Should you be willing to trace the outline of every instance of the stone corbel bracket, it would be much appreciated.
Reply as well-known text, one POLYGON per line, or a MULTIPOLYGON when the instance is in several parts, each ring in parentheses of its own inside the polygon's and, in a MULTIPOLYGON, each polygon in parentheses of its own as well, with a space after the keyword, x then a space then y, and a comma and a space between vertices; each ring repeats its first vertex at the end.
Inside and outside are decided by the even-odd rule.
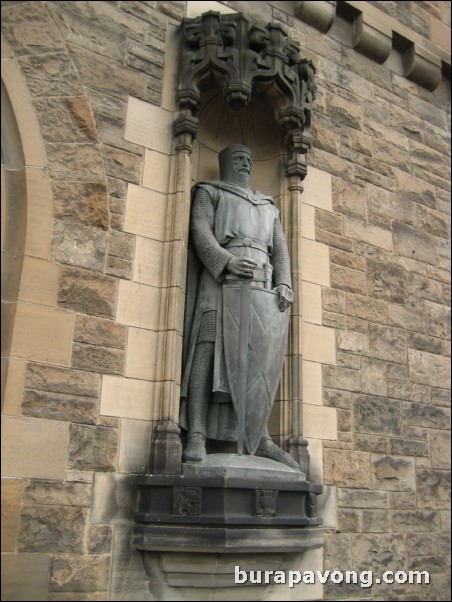
MULTIPOLYGON (((240 13, 226 14, 210 11, 198 17, 184 19, 181 25, 181 50, 180 81, 177 100, 186 124, 188 115, 195 117, 199 112, 203 90, 215 85, 222 89, 225 104, 234 108, 241 108, 249 103, 253 94, 267 95, 275 111, 275 118, 287 136, 287 143, 290 149, 299 153, 306 153, 311 146, 310 128, 312 104, 316 93, 314 79, 315 69, 311 61, 300 57, 298 43, 289 38, 284 28, 278 23, 260 24, 240 13)), ((178 120, 178 135, 181 134, 181 122, 178 120)))
POLYGON ((344 42, 349 44, 358 52, 380 64, 386 63, 393 51, 398 52, 402 55, 402 75, 430 91, 434 91, 440 83, 443 76, 450 79, 450 56, 441 49, 374 7, 368 6, 368 2, 350 1, 337 2, 317 1, 300 1, 294 3, 294 13, 297 18, 323 33, 334 32, 334 25, 340 19, 347 21, 350 26, 350 37, 344 42), (404 39, 404 46, 400 46, 400 39, 404 39))

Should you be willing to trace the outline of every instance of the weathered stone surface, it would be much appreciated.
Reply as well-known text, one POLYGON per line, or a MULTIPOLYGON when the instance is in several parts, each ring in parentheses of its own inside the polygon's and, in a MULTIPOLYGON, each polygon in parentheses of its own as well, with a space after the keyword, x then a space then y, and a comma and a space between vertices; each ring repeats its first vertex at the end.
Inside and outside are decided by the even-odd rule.
POLYGON ((358 510, 350 510, 342 508, 339 508, 337 513, 338 519, 338 531, 341 533, 353 533, 360 532, 362 529, 361 525, 362 517, 362 511, 358 510))
POLYGON ((49 172, 52 179, 69 181, 74 180, 78 180, 84 182, 98 183, 103 181, 105 173, 100 148, 97 144, 89 144, 85 143, 77 144, 47 143, 46 148, 49 165, 49 172))
POLYGON ((432 111, 432 105, 429 103, 413 95, 409 95, 409 111, 417 115, 422 119, 431 123, 442 129, 447 131, 447 117, 445 112, 441 110, 432 111))
POLYGON ((54 11, 54 19, 64 39, 68 42, 73 43, 111 59, 116 61, 123 62, 125 56, 127 41, 125 36, 114 33, 111 28, 107 29, 96 24, 90 19, 82 18, 73 12, 65 9, 61 6, 62 2, 52 3, 51 7, 54 11))
POLYGON ((337 331, 337 348, 346 351, 348 351, 359 354, 366 354, 368 351, 368 338, 366 335, 349 331, 337 331))
POLYGON ((450 425, 450 410, 445 408, 430 405, 405 402, 402 405, 402 413, 404 423, 415 426, 445 429, 450 425))
POLYGON ((390 529, 390 522, 389 511, 384 511, 372 509, 373 510, 364 510, 362 513, 362 528, 363 532, 368 533, 387 533, 390 529))
POLYGON ((331 262, 353 269, 364 271, 366 266, 365 259, 353 253, 333 248, 330 248, 330 258, 331 262))
POLYGON ((416 382, 443 388, 450 388, 451 384, 451 367, 447 357, 446 357, 412 349, 408 349, 408 358, 410 373, 412 380, 416 382))
POLYGON ((392 435, 401 435, 400 402, 374 396, 360 395, 354 402, 353 406, 355 431, 363 433, 369 433, 379 435, 385 434, 392 435))
POLYGON ((419 205, 417 211, 418 216, 419 228, 434 235, 447 239, 450 237, 450 217, 446 216, 441 212, 419 205))
POLYGON ((423 457, 427 457, 430 455, 429 446, 427 442, 418 440, 402 439, 397 439, 391 438, 389 442, 390 444, 390 453, 397 455, 402 455, 423 457))
POLYGON ((403 566, 404 554, 404 544, 403 537, 399 535, 383 534, 361 534, 352 536, 352 565, 356 571, 369 570, 373 570, 377 574, 381 574, 386 570, 399 570, 400 566, 403 566))
POLYGON ((12 6, 2 6, 2 29, 13 49, 16 56, 50 53, 64 50, 64 46, 62 42, 57 29, 50 19, 47 18, 46 12, 41 10, 38 6, 31 4, 27 11, 20 10, 18 6, 13 3, 12 6))
POLYGON ((451 284, 451 275, 450 271, 445 270, 434 267, 429 265, 427 268, 427 276, 445 284, 451 284))
POLYGON ((112 540, 112 531, 111 527, 107 526, 99 526, 95 525, 90 527, 89 534, 88 547, 88 551, 93 554, 110 554, 111 550, 112 540))
POLYGON ((90 591, 88 592, 49 592, 47 600, 50 602, 104 602, 108 596, 108 592, 106 591, 94 592, 90 591))
POLYGON ((336 365, 339 367, 343 367, 352 369, 359 370, 361 362, 359 355, 356 355, 352 353, 346 352, 336 352, 336 365))
POLYGON ((346 319, 346 329, 364 334, 368 337, 368 323, 364 320, 358 318, 347 316, 346 319))
POLYGON ((2 554, 6 552, 15 552, 16 546, 16 542, 23 492, 23 481, 20 479, 2 478, 1 485, 1 498, 2 518, 1 541, 1 548, 2 554))
POLYGON ((350 409, 352 401, 355 395, 348 391, 343 391, 330 388, 324 388, 323 393, 323 397, 324 405, 332 407, 336 407, 346 409, 350 409))
POLYGON ((410 157, 409 153, 403 150, 398 146, 378 140, 373 140, 373 157, 377 160, 385 164, 387 163, 393 167, 403 170, 409 173, 411 165, 410 162, 410 157))
POLYGON ((408 382, 388 380, 388 395, 393 398, 406 400, 421 403, 428 403, 430 399, 430 388, 426 386, 408 382))
POLYGON ((136 238, 134 235, 122 232, 111 231, 109 238, 109 242, 108 251, 109 255, 126 260, 132 261, 135 254, 135 246, 136 238))
POLYGON ((111 176, 117 177, 126 181, 138 184, 141 178, 141 165, 142 161, 140 156, 126 152, 116 148, 104 145, 103 152, 106 173, 111 176))
POLYGON ((330 532, 325 532, 325 569, 333 570, 339 566, 345 566, 349 562, 351 566, 351 536, 346 534, 338 534, 330 532))
POLYGON ((427 182, 401 171, 397 170, 396 173, 396 177, 398 185, 398 190, 400 190, 402 198, 431 207, 436 207, 436 201, 435 199, 436 195, 434 186, 427 182))
POLYGON ((107 230, 109 221, 108 208, 108 200, 106 188, 104 183, 91 183, 67 181, 52 181, 53 204, 55 213, 55 218, 64 222, 74 222, 88 226, 92 226, 103 230, 107 230))
POLYGON ((409 571, 427 571, 432 576, 442 574, 450 574, 451 562, 450 557, 435 555, 428 556, 424 555, 411 557, 408 561, 407 566, 409 571))
POLYGON ((97 345, 119 349, 125 349, 127 331, 126 327, 109 320, 104 319, 91 316, 77 315, 76 317, 74 333, 74 341, 81 343, 85 343, 93 345, 97 345))
POLYGON ((366 278, 367 282, 367 290, 370 296, 382 299, 386 299, 395 303, 405 303, 405 290, 404 273, 401 269, 378 262, 367 260, 366 278))
POLYGON ((43 137, 46 142, 57 143, 63 143, 72 142, 77 143, 90 142, 94 142, 98 140, 98 133, 86 97, 80 96, 78 97, 54 98, 37 99, 34 104, 37 111, 43 137))
POLYGON ((98 404, 97 399, 90 397, 75 396, 70 394, 42 391, 26 390, 23 397, 22 410, 24 415, 41 418, 90 424, 95 424, 97 417, 97 408, 98 404))
POLYGON ((363 132, 352 129, 349 129, 349 146, 353 149, 365 155, 372 156, 372 138, 370 135, 363 132))
POLYGON ((451 441, 450 434, 446 431, 437 430, 439 431, 430 431, 430 440, 431 462, 432 468, 449 470, 451 466, 451 441))
POLYGON ((334 154, 338 155, 340 147, 340 133, 332 121, 333 120, 327 118, 320 113, 318 113, 312 129, 313 139, 315 147, 334 154))
POLYGON ((366 281, 365 274, 361 271, 350 269, 346 267, 333 264, 331 267, 331 286, 349 292, 361 294, 366 291, 366 281))
POLYGON ((435 264, 435 241, 430 234, 421 231, 401 222, 395 222, 393 227, 394 241, 394 248, 396 252, 407 257, 414 258, 427 263, 435 264))
MULTIPOLYGON (((426 330, 425 302, 415 298, 405 300, 406 305, 405 306, 397 304, 388 304, 388 324, 394 326, 408 330, 416 331, 424 334, 426 330)), ((406 341, 409 342, 411 339, 411 333, 406 341)))
POLYGON ((360 104, 353 104, 350 100, 337 95, 327 94, 326 101, 326 114, 335 122, 343 123, 353 128, 360 129, 360 125, 362 117, 362 110, 360 104))
POLYGON ((342 234, 343 228, 343 217, 335 213, 329 211, 325 211, 318 208, 315 211, 315 227, 321 229, 338 234, 342 234))
POLYGON ((81 557, 55 557, 52 563, 50 583, 50 591, 60 591, 77 592, 106 590, 108 587, 108 583, 110 560, 109 556, 87 555, 81 557))
POLYGON ((432 470, 422 470, 417 473, 416 478, 416 486, 417 502, 418 508, 423 509, 435 510, 440 509, 450 509, 451 481, 450 473, 446 471, 432 470))
POLYGON ((25 486, 24 503, 31 504, 57 506, 82 506, 89 507, 91 504, 91 496, 92 488, 91 484, 72 482, 60 482, 40 480, 32 480, 25 486))
POLYGON ((53 255, 56 261, 60 263, 69 264, 102 272, 104 264, 106 251, 106 233, 100 229, 61 222, 56 222, 54 227, 53 236, 53 255))
POLYGON ((346 297, 346 314, 352 316, 371 322, 387 323, 387 305, 384 301, 377 300, 362 296, 347 294, 346 297))
POLYGON ((370 435, 362 435, 356 434, 353 439, 354 443, 354 448, 361 451, 365 451, 377 453, 389 453, 389 438, 370 435))
POLYGON ((405 381, 409 379, 409 375, 407 366, 403 366, 395 364, 387 364, 387 379, 394 379, 401 380, 405 381))
POLYGON ((389 501, 391 510, 416 510, 416 499, 412 492, 405 492, 399 491, 397 492, 389 492, 389 501))
POLYGON ((151 24, 164 30, 167 26, 167 18, 155 9, 155 2, 151 3, 143 4, 143 2, 136 1, 132 1, 121 7, 122 10, 127 13, 135 16, 151 24))
POLYGON ((93 397, 98 398, 100 391, 100 377, 96 374, 84 371, 84 372, 41 364, 28 363, 27 368, 25 382, 25 387, 31 389, 64 393, 78 396, 93 397))
POLYGON ((410 159, 413 164, 421 166, 422 168, 432 172, 444 178, 445 167, 445 163, 443 155, 437 151, 411 139, 410 142, 410 159))
POLYGON ((76 96, 83 96, 83 89, 76 70, 72 62, 66 54, 62 53, 52 53, 47 55, 24 57, 19 59, 20 65, 25 75, 30 92, 33 97, 76 96))
POLYGON ((322 287, 322 307, 326 310, 332 312, 345 313, 345 293, 336 289, 331 289, 328 287, 322 287))
POLYGON ((387 491, 373 491, 365 489, 352 489, 342 488, 338 490, 338 506, 347 508, 382 509, 389 509, 389 497, 387 491))
POLYGON ((425 276, 417 274, 410 274, 410 278, 407 279, 406 288, 407 286, 407 293, 412 296, 442 303, 442 295, 443 291, 440 283, 425 276))
POLYGON ((426 351, 435 354, 442 354, 443 350, 443 341, 434 337, 414 332, 410 332, 408 335, 408 347, 422 351, 426 351))
POLYGON ((79 343, 74 343, 73 347, 71 365, 76 368, 83 369, 89 369, 106 374, 118 374, 120 375, 124 373, 124 363, 125 355, 123 350, 109 348, 96 345, 90 345, 79 343))
POLYGON ((18 538, 18 550, 26 552, 38 552, 43 551, 47 553, 60 552, 79 554, 83 552, 84 544, 84 533, 89 516, 89 509, 84 507, 66 506, 62 507, 48 506, 23 506, 18 538))
MULTIPOLYGON (((392 173, 388 176, 380 174, 376 168, 382 165, 375 161, 369 169, 356 163, 353 164, 353 175, 356 180, 372 184, 378 187, 384 188, 390 191, 394 191, 395 187, 392 173)), ((373 232, 368 232, 368 235, 374 236, 373 232)), ((379 239, 378 232, 377 235, 375 240, 379 239)), ((387 168, 392 172, 392 168, 387 168)), ((364 239, 369 242, 368 238, 364 239)))
POLYGON ((336 485, 340 487, 348 487, 365 488, 370 486, 370 454, 362 452, 355 452, 331 449, 326 448, 324 451, 324 476, 325 484, 336 485))
POLYGON ((428 333, 436 337, 445 338, 450 338, 451 332, 451 308, 436 303, 428 302, 426 303, 427 315, 427 319, 428 333))
POLYGON ((46 554, 25 554, 1 554, 1 561, 2 583, 2 599, 7 600, 24 600, 45 601, 49 600, 49 574, 51 558, 46 554))
POLYGON ((350 217, 345 219, 344 224, 344 234, 358 241, 367 243, 381 249, 392 251, 393 243, 391 233, 389 229, 375 225, 350 217))
POLYGON ((346 368, 342 368, 330 366, 323 366, 323 386, 348 391, 360 391, 361 387, 361 380, 359 371, 346 368))
POLYGON ((108 256, 107 258, 106 273, 117 277, 129 280, 133 278, 134 267, 132 262, 112 256, 108 256))
POLYGON ((425 532, 440 531, 440 520, 438 512, 434 511, 423 511, 419 510, 407 511, 400 510, 392 513, 391 522, 391 530, 396 533, 412 533, 425 532))
POLYGON ((329 247, 341 249, 350 252, 352 252, 354 248, 354 241, 349 238, 324 230, 317 228, 315 234, 316 241, 324 244, 329 246, 329 247))
POLYGON ((431 555, 437 554, 440 555, 446 555, 450 554, 451 542, 451 537, 450 533, 427 533, 415 534, 407 534, 406 539, 406 543, 407 551, 410 556, 416 556, 420 554, 431 555))
POLYGON ((63 267, 61 272, 60 289, 58 299, 60 306, 75 310, 81 313, 92 314, 110 318, 114 318, 118 283, 112 278, 103 276, 90 271, 77 268, 67 267, 63 267))
POLYGON ((382 326, 375 324, 369 324, 370 355, 379 359, 384 359, 392 362, 405 364, 407 355, 407 335, 405 331, 399 329, 382 326))
POLYGON ((103 474, 96 473, 94 483, 94 491, 92 505, 92 515, 91 519, 93 524, 129 524, 133 523, 133 517, 136 510, 137 493, 136 486, 136 477, 132 475, 103 474))
POLYGON ((361 359, 362 383, 362 392, 370 394, 386 396, 387 392, 386 371, 386 363, 380 360, 376 360, 363 357, 361 359))
POLYGON ((356 185, 336 177, 332 177, 332 184, 333 209, 339 213, 362 219, 366 219, 367 212, 365 195, 365 191, 364 187, 356 185))
POLYGON ((84 426, 72 424, 70 431, 69 460, 68 467, 80 470, 101 470, 105 471, 114 470, 116 461, 118 438, 118 434, 116 430, 111 428, 105 427, 84 426))

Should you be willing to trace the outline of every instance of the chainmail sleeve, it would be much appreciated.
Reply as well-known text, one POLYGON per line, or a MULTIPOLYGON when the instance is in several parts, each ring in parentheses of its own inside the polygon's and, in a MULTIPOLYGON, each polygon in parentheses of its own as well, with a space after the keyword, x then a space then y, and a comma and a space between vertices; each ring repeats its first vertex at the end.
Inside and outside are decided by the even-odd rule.
POLYGON ((198 256, 201 262, 218 282, 222 282, 224 278, 226 265, 233 256, 233 255, 220 246, 214 235, 215 213, 215 209, 212 197, 206 189, 199 187, 196 191, 194 196, 191 213, 191 232, 192 240, 198 256))
POLYGON ((291 276, 290 259, 286 241, 279 216, 275 220, 274 224, 273 243, 273 254, 271 258, 271 262, 273 266, 273 278, 275 287, 283 284, 292 289, 291 276))

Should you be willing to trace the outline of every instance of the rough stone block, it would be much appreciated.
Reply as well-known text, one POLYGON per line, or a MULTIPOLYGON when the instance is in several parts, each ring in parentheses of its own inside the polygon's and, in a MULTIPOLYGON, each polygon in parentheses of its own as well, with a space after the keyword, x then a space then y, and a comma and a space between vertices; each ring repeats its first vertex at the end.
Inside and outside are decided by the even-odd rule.
POLYGON ((372 456, 372 484, 375 489, 387 491, 409 491, 414 493, 416 487, 415 476, 415 458, 395 457, 387 455, 385 456, 372 456))
POLYGON ((442 509, 450 509, 451 482, 450 475, 447 471, 431 470, 425 469, 418 472, 416 476, 416 495, 418 508, 423 509, 435 510, 442 509))
POLYGON ((357 397, 353 405, 355 431, 362 433, 369 433, 377 435, 401 435, 401 427, 400 402, 379 397, 364 395, 357 397))
POLYGON ((375 322, 386 323, 387 319, 387 304, 382 301, 363 296, 348 294, 346 296, 346 314, 352 316, 371 322, 375 322))
POLYGON ((451 468, 451 443, 450 434, 446 431, 432 431, 430 433, 430 439, 431 461, 432 468, 446 470, 451 468))
POLYGON ((76 143, 93 142, 98 140, 98 133, 87 100, 83 95, 78 97, 52 98, 37 99, 34 105, 37 111, 43 137, 46 142, 71 142, 76 143))
POLYGON ((89 532, 88 549, 89 553, 94 554, 110 554, 111 550, 112 540, 112 531, 111 527, 107 526, 91 526, 89 532))
POLYGON ((108 588, 108 584, 110 561, 109 556, 88 555, 80 557, 64 557, 58 556, 53 559, 51 570, 50 587, 50 591, 87 592, 105 590, 108 588))
POLYGON ((141 157, 131 153, 103 144, 103 157, 105 166, 105 170, 108 175, 125 180, 127 182, 138 184, 141 177, 141 157))
POLYGON ((365 274, 361 271, 334 264, 331 267, 331 286, 348 292, 361 294, 366 291, 366 279, 365 274))
POLYGON ((384 299, 398 303, 404 303, 406 296, 405 288, 404 271, 398 268, 383 263, 367 260, 366 278, 367 282, 367 290, 370 296, 375 298, 384 299))
POLYGON ((406 545, 408 554, 412 556, 423 555, 446 555, 450 554, 451 540, 450 533, 424 533, 422 534, 408 534, 406 537, 406 545))
POLYGON ((115 469, 118 440, 118 434, 116 430, 108 427, 92 426, 86 426, 71 424, 70 435, 69 458, 68 467, 80 470, 100 470, 107 471, 115 469))
POLYGON ((358 241, 362 241, 383 249, 390 251, 392 251, 393 247, 392 235, 390 231, 381 227, 350 217, 344 221, 344 234, 349 237, 358 241))
POLYGON ((394 328, 390 328, 370 323, 369 328, 370 355, 375 358, 387 360, 396 363, 406 364, 407 352, 407 335, 405 331, 394 328))
POLYGON ((28 89, 33 97, 60 97, 83 96, 83 89, 76 70, 73 63, 67 54, 56 52, 51 54, 43 55, 39 57, 31 56, 25 56, 20 59, 20 66, 26 77, 28 89))
POLYGON ((70 506, 59 507, 49 506, 23 506, 18 538, 18 550, 28 552, 63 552, 77 554, 83 553, 84 548, 84 534, 89 515, 89 508, 70 506))
POLYGON ((388 392, 386 377, 386 362, 362 357, 361 362, 362 388, 362 392, 364 393, 376 395, 386 396, 388 392))
POLYGON ((100 377, 96 374, 84 371, 78 371, 45 365, 28 363, 27 367, 25 381, 26 388, 30 389, 55 392, 64 393, 76 396, 92 397, 97 398, 100 392, 100 377))
POLYGON ((91 521, 93 524, 129 524, 133 523, 136 506, 136 498, 137 494, 136 485, 136 477, 132 475, 122 475, 95 473, 91 521))
POLYGON ((53 179, 52 184, 53 201, 55 214, 56 219, 66 222, 73 222, 106 230, 108 227, 109 216, 108 215, 108 201, 106 188, 104 183, 91 182, 58 181, 53 179))
POLYGON ((434 511, 418 510, 397 510, 392 513, 391 520, 391 530, 395 533, 420 533, 425 532, 440 531, 440 518, 438 512, 434 511))
POLYGON ((361 452, 355 452, 331 449, 324 449, 324 478, 325 484, 336 485, 339 487, 345 487, 366 488, 370 486, 370 454, 361 452))
POLYGON ((135 243, 136 237, 132 235, 123 232, 111 231, 109 238, 108 251, 109 255, 129 261, 133 261, 135 254, 135 243))
POLYGON ((424 457, 429 457, 429 447, 427 442, 418 440, 402 439, 390 439, 390 450, 392 454, 399 455, 404 455, 424 457))
POLYGON ((79 343, 73 343, 72 366, 79 369, 92 370, 105 374, 118 374, 120 375, 124 373, 124 351, 96 345, 90 345, 79 343))
POLYGON ((418 274, 411 273, 409 280, 407 278, 406 289, 409 296, 416 297, 436 302, 442 303, 443 297, 443 290, 440 283, 425 276, 418 274))
POLYGON ((363 532, 368 533, 387 533, 390 529, 389 511, 384 511, 372 509, 373 510, 363 510, 362 515, 362 528, 363 532))
POLYGON ((327 98, 326 111, 328 116, 332 118, 334 122, 339 122, 359 130, 361 129, 362 110, 360 104, 353 104, 347 99, 340 96, 327 94, 327 98))
POLYGON ((338 249, 343 250, 347 252, 353 252, 354 248, 354 242, 352 239, 324 230, 317 228, 315 231, 315 237, 316 241, 325 245, 333 249, 331 250, 338 249))
POLYGON ((2 599, 7 600, 26 600, 45 601, 49 600, 49 588, 50 556, 43 554, 25 554, 1 554, 1 561, 2 583, 2 599))
POLYGON ((388 218, 393 219, 413 225, 417 225, 416 205, 410 200, 402 197, 398 194, 392 193, 386 190, 367 184, 366 189, 366 198, 368 210, 373 213, 388 218))
POLYGON ((3 417, 5 431, 2 439, 3 471, 5 476, 37 478, 63 479, 65 474, 69 439, 68 424, 47 420, 18 417, 3 417))
POLYGON ((391 534, 358 534, 352 536, 352 541, 351 545, 352 553, 352 565, 355 571, 372 570, 379 575, 386 570, 399 570, 404 561, 404 541, 402 536, 391 534))
POLYGON ((323 369, 323 385, 326 387, 347 391, 358 392, 361 390, 361 376, 360 371, 347 368, 334 367, 330 366, 325 366, 323 369))
POLYGON ((366 434, 367 435, 354 435, 354 448, 360 451, 365 451, 377 453, 388 453, 390 448, 389 441, 389 437, 382 437, 370 435, 366 434))
POLYGON ((91 272, 91 271, 70 267, 63 267, 60 281, 59 304, 64 307, 75 310, 81 313, 92 314, 109 318, 114 317, 114 312, 116 304, 117 288, 117 282, 115 279, 91 272))
POLYGON ((365 190, 363 187, 335 177, 332 180, 333 209, 339 213, 364 220, 366 219, 367 211, 366 205, 365 190))
POLYGON ((406 400, 421 403, 428 403, 430 399, 430 388, 426 386, 408 382, 388 380, 388 395, 393 398, 406 400))
POLYGON ((441 212, 419 205, 417 209, 418 220, 420 229, 436 236, 446 239, 450 238, 450 229, 451 225, 450 221, 450 217, 445 215, 441 212))
POLYGON ((429 234, 406 224, 399 222, 395 222, 393 226, 394 246, 394 250, 401 255, 419 260, 430 264, 434 264, 436 260, 435 249, 435 239, 429 234))
POLYGON ((55 420, 92 424, 96 424, 97 414, 97 399, 90 397, 84 397, 45 391, 40 391, 26 390, 24 396, 22 407, 24 415, 55 420))
POLYGON ((418 383, 429 385, 436 387, 447 388, 451 388, 451 367, 447 357, 442 356, 412 349, 408 349, 408 360, 410 373, 412 380, 418 383))
POLYGON ((450 338, 451 332, 451 308, 436 303, 428 302, 426 303, 427 315, 427 327, 429 334, 435 337, 446 338, 444 339, 450 338))
POLYGON ((127 330, 123 325, 117 324, 113 321, 91 316, 77 315, 76 317, 74 335, 74 341, 87 344, 104 346, 119 349, 125 349, 127 330))
POLYGON ((363 489, 352 489, 342 488, 338 490, 338 504, 340 507, 349 508, 376 509, 385 510, 389 508, 389 499, 387 491, 374 491, 363 489))
POLYGON ((97 271, 103 271, 106 251, 106 235, 102 230, 95 228, 83 226, 79 224, 69 224, 62 222, 56 222, 54 227, 52 249, 52 254, 56 261, 60 263, 73 265, 97 271))
POLYGON ((349 331, 337 331, 337 348, 345 351, 349 351, 353 353, 364 355, 368 352, 368 338, 366 335, 349 331))
POLYGON ((91 503, 91 484, 75 482, 65 482, 61 483, 53 481, 39 480, 33 480, 28 482, 25 488, 24 499, 25 504, 29 505, 60 506, 81 506, 90 507, 91 503))
POLYGON ((47 143, 46 147, 49 165, 49 172, 52 178, 56 180, 77 180, 89 183, 98 183, 102 181, 104 177, 104 167, 99 145, 83 143, 77 144, 53 143, 47 143))

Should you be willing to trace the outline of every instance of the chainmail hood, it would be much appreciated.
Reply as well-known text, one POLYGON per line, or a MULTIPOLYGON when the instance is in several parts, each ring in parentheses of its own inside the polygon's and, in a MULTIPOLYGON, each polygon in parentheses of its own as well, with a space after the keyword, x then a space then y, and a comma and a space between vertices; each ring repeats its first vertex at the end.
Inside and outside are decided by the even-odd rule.
POLYGON ((236 171, 233 166, 233 153, 237 151, 245 152, 251 156, 252 156, 251 150, 247 147, 243 145, 232 145, 220 152, 219 156, 220 178, 223 181, 232 183, 245 188, 249 188, 251 176, 247 173, 236 171))

